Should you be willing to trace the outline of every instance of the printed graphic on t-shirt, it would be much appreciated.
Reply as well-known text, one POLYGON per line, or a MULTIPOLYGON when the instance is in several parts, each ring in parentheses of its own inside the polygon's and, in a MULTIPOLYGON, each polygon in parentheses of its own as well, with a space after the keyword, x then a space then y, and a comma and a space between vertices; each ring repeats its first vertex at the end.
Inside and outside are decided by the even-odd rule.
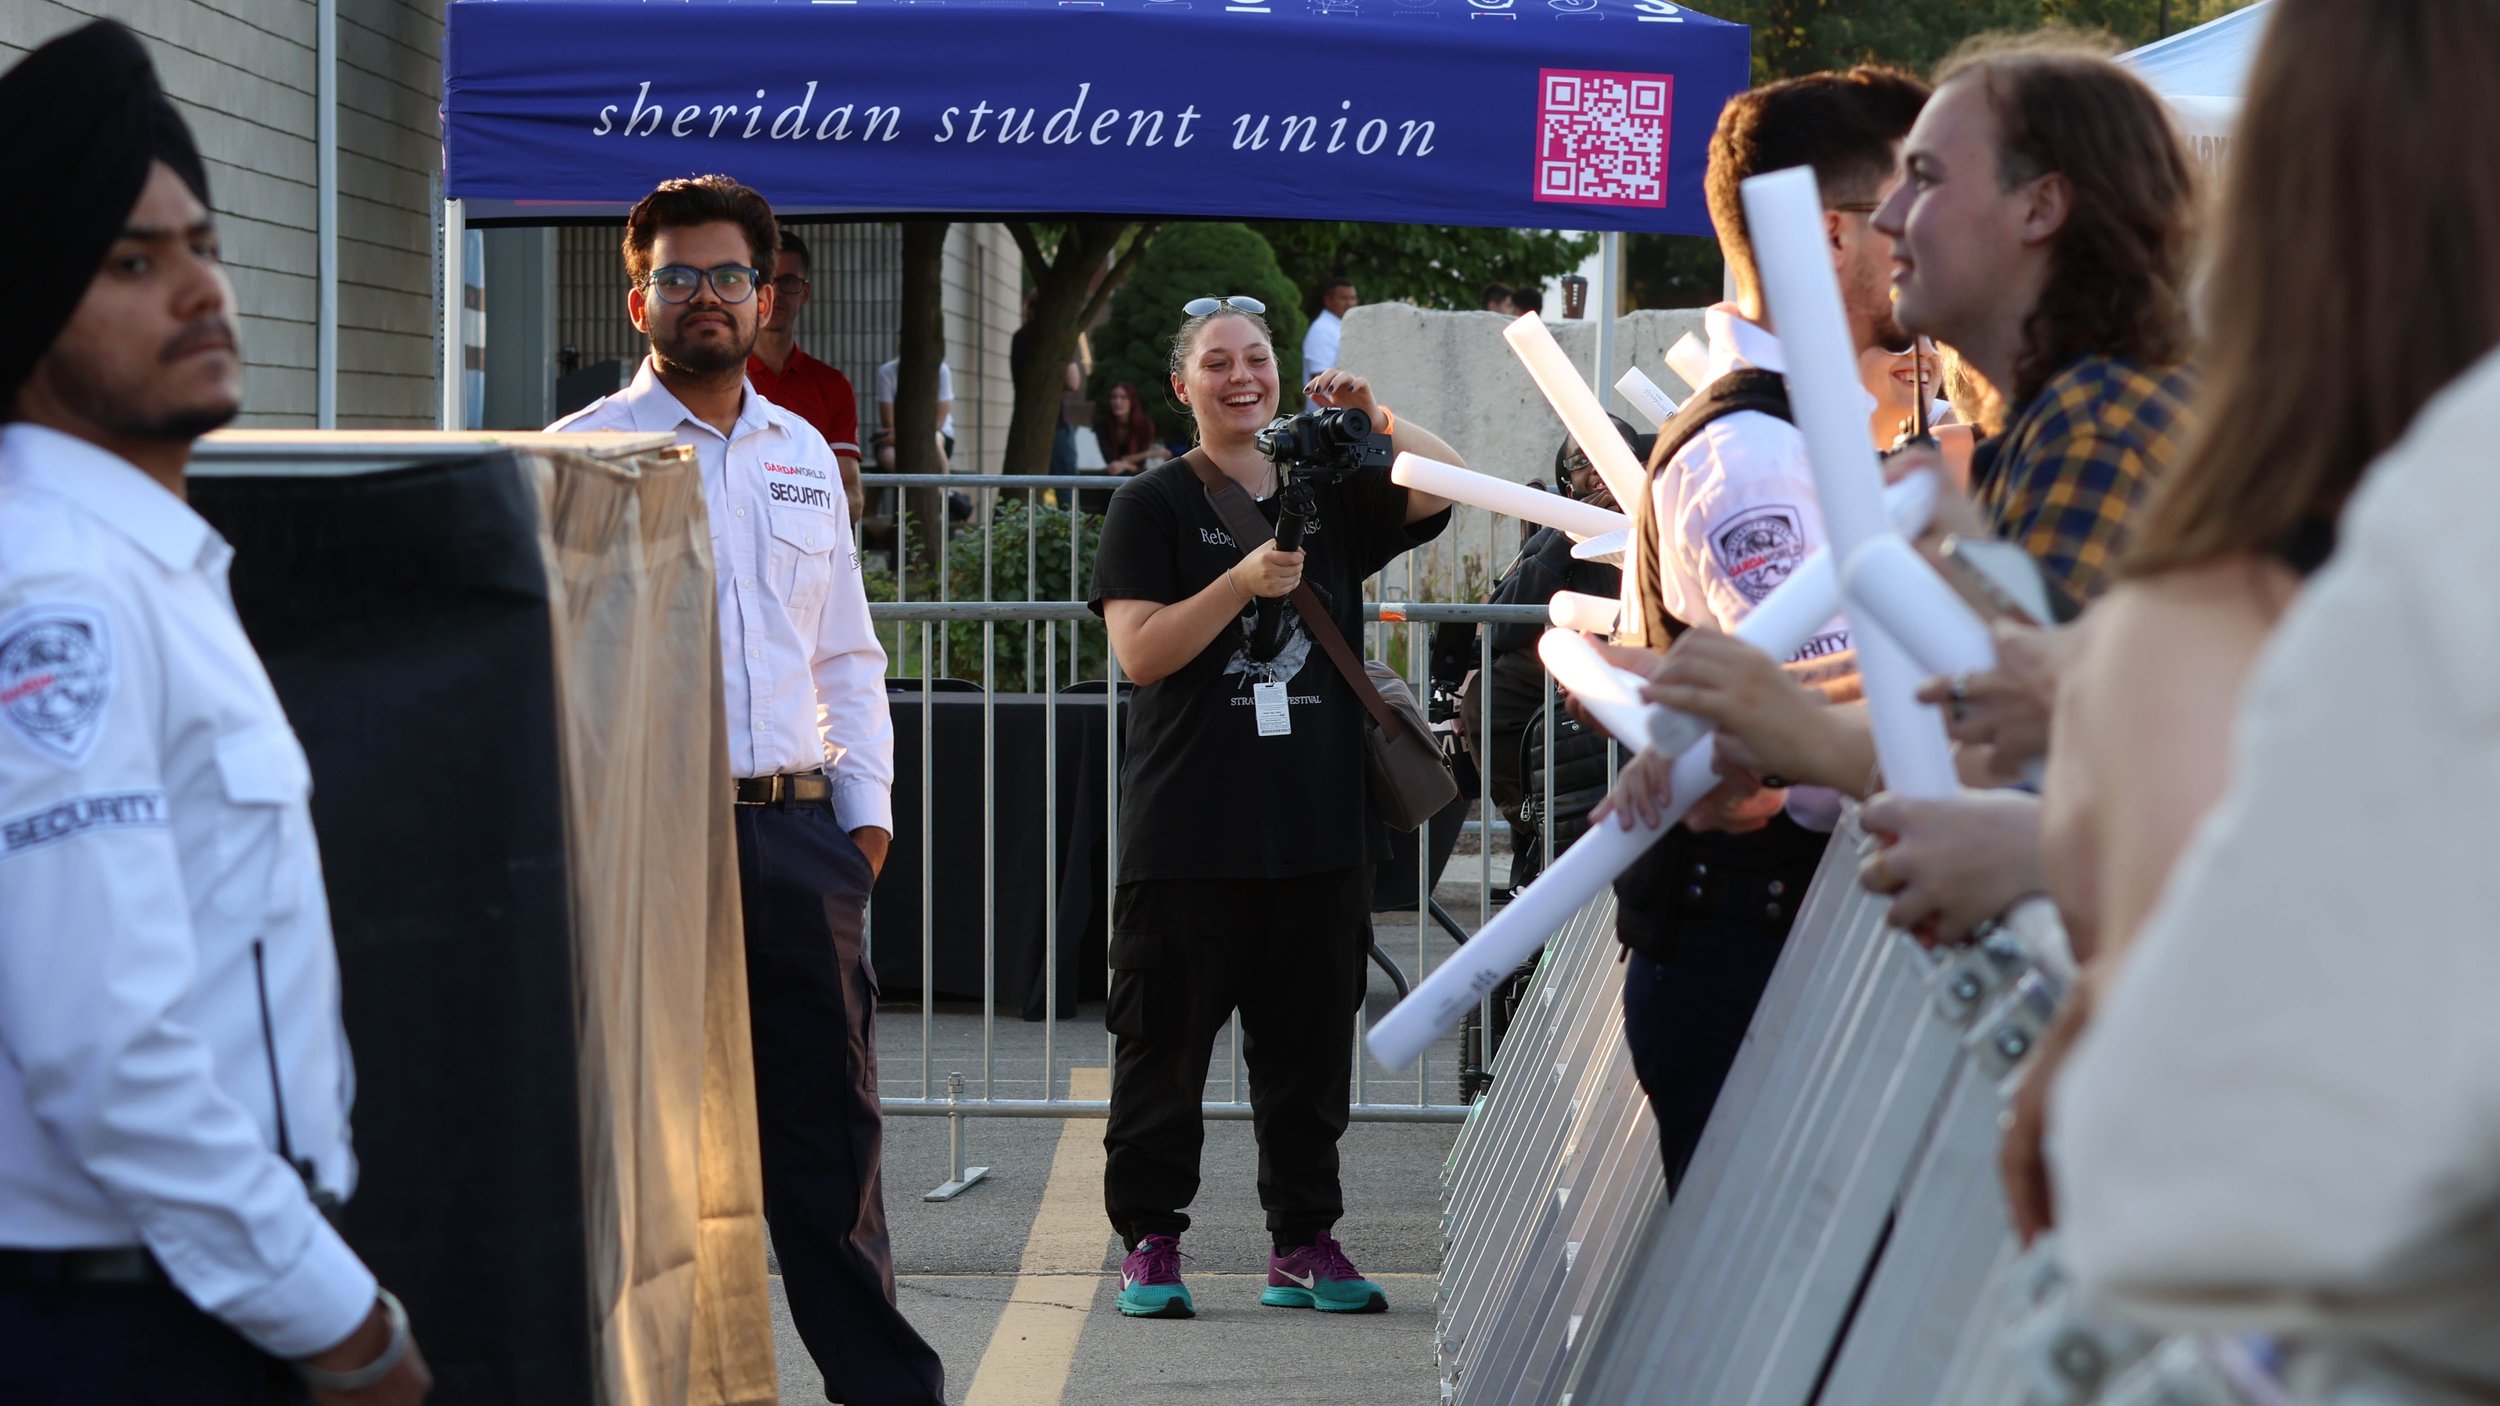
POLYGON ((1800 515, 1793 506, 1776 504, 1748 510, 1714 528, 1712 546, 1721 568, 1741 595, 1756 605, 1792 575, 1807 554, 1800 515))
MULTIPOLYGON (((1274 656, 1263 661, 1251 658, 1251 647, 1256 633, 1257 605, 1244 606, 1234 625, 1239 645, 1224 667, 1224 677, 1239 679, 1237 702, 1248 703, 1252 686, 1265 683, 1291 683, 1300 673, 1312 654, 1314 642, 1295 608, 1289 603, 1282 604, 1279 630, 1282 640, 1274 656)), ((1317 696, 1288 696, 1289 704, 1317 703, 1317 696)))

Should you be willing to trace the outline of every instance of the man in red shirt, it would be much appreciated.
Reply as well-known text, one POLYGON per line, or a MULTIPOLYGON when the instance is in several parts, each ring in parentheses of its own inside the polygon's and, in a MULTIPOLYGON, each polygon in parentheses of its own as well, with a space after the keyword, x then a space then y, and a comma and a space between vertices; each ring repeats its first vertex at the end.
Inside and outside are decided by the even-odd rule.
POLYGON ((860 521, 864 510, 856 396, 846 375, 798 348, 794 339, 799 317, 810 297, 809 251, 796 233, 784 226, 772 273, 775 296, 772 315, 761 327, 747 365, 747 378, 761 397, 805 419, 821 433, 836 458, 853 521, 860 521))

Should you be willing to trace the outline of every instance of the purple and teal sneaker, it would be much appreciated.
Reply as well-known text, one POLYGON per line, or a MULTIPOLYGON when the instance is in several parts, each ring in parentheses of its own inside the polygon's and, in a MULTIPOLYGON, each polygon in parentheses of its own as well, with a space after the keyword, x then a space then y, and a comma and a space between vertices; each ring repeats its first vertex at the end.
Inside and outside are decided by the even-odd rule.
POLYGON ((1194 1303, 1180 1276, 1178 1239, 1165 1235, 1148 1235, 1126 1257, 1122 1266, 1123 1287, 1117 1301, 1119 1312, 1127 1317, 1194 1318, 1194 1303))
POLYGON ((1373 1313, 1387 1310, 1385 1295, 1378 1286, 1360 1276, 1332 1235, 1322 1231, 1312 1244, 1281 1255, 1271 1249, 1267 1286, 1259 1299, 1264 1306, 1305 1307, 1336 1313, 1373 1313))

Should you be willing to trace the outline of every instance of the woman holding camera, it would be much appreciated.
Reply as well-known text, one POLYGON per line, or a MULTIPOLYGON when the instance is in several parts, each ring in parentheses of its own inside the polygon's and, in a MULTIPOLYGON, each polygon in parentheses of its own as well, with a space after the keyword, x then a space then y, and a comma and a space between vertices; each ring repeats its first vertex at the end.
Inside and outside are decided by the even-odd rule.
MULTIPOLYGON (((1104 617, 1119 664, 1135 680, 1124 769, 1107 1024, 1118 1039, 1107 1132, 1106 1211, 1128 1247, 1119 1306, 1127 1316, 1191 1318, 1195 1307, 1178 1271, 1178 1247, 1199 1182, 1203 1089, 1216 1036, 1239 1010, 1260 1156, 1258 1184, 1274 1246, 1262 1303, 1343 1312, 1382 1311, 1386 1298, 1349 1263, 1330 1231, 1343 1212, 1336 1145, 1348 1122, 1353 1024, 1366 983, 1371 876, 1386 839, 1366 795, 1363 706, 1286 596, 1307 582, 1339 635, 1359 642, 1364 580, 1446 527, 1448 503, 1392 484, 1384 467, 1305 473, 1315 501, 1300 552, 1234 540, 1199 474, 1209 464, 1274 524, 1285 479, 1254 438, 1275 417, 1282 390, 1263 306, 1253 299, 1205 297, 1189 303, 1171 351, 1171 389, 1196 422, 1197 447, 1128 481, 1107 511, 1090 604, 1104 617)), ((1302 388, 1319 406, 1365 411, 1397 448, 1456 463, 1449 446, 1378 404, 1363 378, 1331 369, 1302 388)))

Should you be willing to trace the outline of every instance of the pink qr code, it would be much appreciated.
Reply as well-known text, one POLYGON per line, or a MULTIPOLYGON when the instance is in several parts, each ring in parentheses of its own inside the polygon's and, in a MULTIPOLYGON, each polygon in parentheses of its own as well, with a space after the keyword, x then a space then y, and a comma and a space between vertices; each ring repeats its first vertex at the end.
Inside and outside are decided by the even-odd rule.
POLYGON ((1595 205, 1662 207, 1666 204, 1666 170, 1673 82, 1672 75, 1597 71, 1541 70, 1535 201, 1595 205))

